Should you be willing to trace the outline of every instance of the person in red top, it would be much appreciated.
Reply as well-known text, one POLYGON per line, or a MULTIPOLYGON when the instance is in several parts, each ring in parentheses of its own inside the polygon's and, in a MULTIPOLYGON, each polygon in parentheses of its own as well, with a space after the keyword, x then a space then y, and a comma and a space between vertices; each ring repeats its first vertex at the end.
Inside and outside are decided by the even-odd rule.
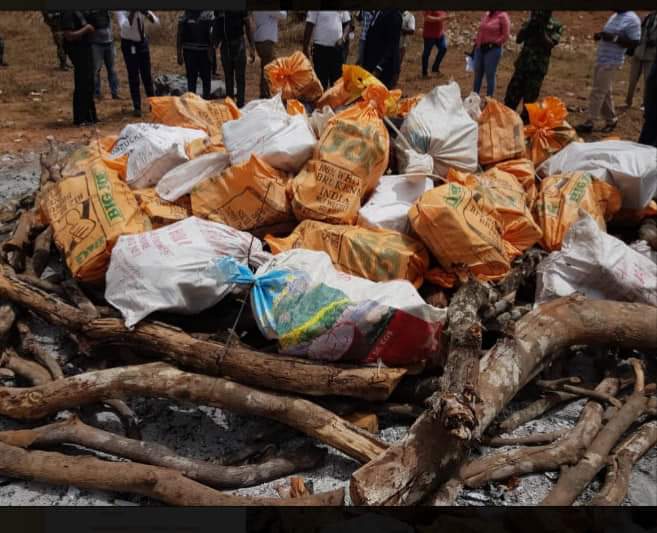
POLYGON ((447 51, 447 44, 443 29, 443 24, 449 17, 445 11, 424 11, 424 26, 423 30, 424 46, 422 57, 422 76, 426 78, 428 75, 428 63, 433 47, 436 46, 438 50, 435 60, 432 66, 432 72, 439 73, 440 65, 447 51))
POLYGON ((496 77, 496 72, 502 53, 502 47, 509 38, 511 25, 509 15, 503 11, 489 11, 482 17, 476 38, 473 61, 474 65, 474 92, 479 95, 484 75, 486 76, 487 96, 492 97, 495 91, 496 77))

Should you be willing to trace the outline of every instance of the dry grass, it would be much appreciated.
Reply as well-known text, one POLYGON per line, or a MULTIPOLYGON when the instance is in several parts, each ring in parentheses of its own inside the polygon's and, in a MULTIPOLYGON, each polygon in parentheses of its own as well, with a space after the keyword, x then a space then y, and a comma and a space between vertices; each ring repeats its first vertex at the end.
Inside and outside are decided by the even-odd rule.
MULTIPOLYGON (((50 32, 39 12, 3 12, 0 16, 0 33, 5 39, 6 59, 11 66, 0 71, 0 100, 3 109, 0 115, 0 151, 14 151, 42 146, 47 135, 79 141, 94 132, 70 126, 71 112, 72 73, 56 71, 57 60, 50 32)), ((544 84, 543 95, 559 95, 572 109, 585 109, 589 93, 594 51, 591 35, 601 28, 609 12, 560 12, 556 15, 565 25, 563 45, 554 51, 550 72, 544 84)), ((471 34, 477 28, 480 12, 458 12, 449 24, 451 43, 442 68, 447 77, 425 80, 420 77, 420 59, 423 44, 421 36, 422 16, 418 11, 416 18, 417 34, 410 39, 399 87, 407 94, 426 92, 437 83, 445 83, 451 76, 459 83, 464 94, 470 93, 473 76, 464 71, 464 52, 471 49, 471 34)), ((175 41, 176 23, 179 11, 158 12, 162 26, 150 31, 153 73, 183 73, 183 68, 176 64, 175 41)), ((96 105, 101 121, 100 134, 116 133, 131 120, 125 66, 117 46, 116 68, 120 82, 120 91, 126 99, 121 101, 103 100, 96 105)), ((281 31, 278 54, 283 55, 301 48, 304 27, 302 15, 291 15, 281 31)), ((631 109, 622 119, 617 134, 624 138, 636 139, 642 123, 641 112, 631 109)), ((513 45, 504 55, 498 71, 498 87, 496 95, 501 98, 513 70, 515 49, 513 45)), ((257 63, 247 66, 247 99, 257 98, 259 67, 257 63)), ((616 102, 623 103, 628 70, 626 65, 616 84, 616 102)), ((513 29, 517 29, 526 16, 526 12, 512 12, 513 29)), ((570 115, 571 123, 579 123, 582 113, 576 112, 570 115)), ((350 50, 350 60, 355 61, 357 43, 350 50)), ((103 71, 103 89, 107 92, 107 79, 103 71)))

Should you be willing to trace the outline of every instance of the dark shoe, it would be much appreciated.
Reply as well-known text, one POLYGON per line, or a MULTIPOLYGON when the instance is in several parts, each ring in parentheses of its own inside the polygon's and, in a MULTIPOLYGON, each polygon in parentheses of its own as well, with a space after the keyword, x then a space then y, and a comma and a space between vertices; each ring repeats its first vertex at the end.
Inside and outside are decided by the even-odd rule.
POLYGON ((100 101, 101 99, 102 101, 103 97, 101 94, 95 94, 94 97, 95 99, 100 101))
POLYGON ((117 94, 113 94, 112 97, 113 100, 122 100, 122 98, 117 94))
POLYGON ((610 133, 614 131, 618 123, 618 122, 617 118, 616 120, 607 123, 603 129, 601 131, 604 133, 610 133))
POLYGON ((422 78, 425 79, 429 78, 428 77, 428 73, 424 73, 423 71, 422 76, 422 78))
POLYGON ((586 122, 575 127, 576 132, 579 133, 591 133, 593 130, 593 124, 589 122, 586 122))
POLYGON ((5 68, 9 66, 8 64, 3 61, 4 62, 0 62, 0 67, 5 68))
POLYGON ((142 117, 142 113, 141 110, 137 109, 135 109, 134 111, 133 109, 132 116, 135 117, 142 117))

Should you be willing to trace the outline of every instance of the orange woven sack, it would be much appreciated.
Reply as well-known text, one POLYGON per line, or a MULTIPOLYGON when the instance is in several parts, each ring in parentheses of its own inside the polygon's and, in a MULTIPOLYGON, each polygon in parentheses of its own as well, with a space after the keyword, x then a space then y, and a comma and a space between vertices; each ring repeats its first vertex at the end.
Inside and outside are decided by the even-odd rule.
POLYGON ((333 225, 315 221, 307 220, 298 225, 293 233, 285 238, 276 238, 269 235, 264 238, 274 254, 297 248, 327 252, 337 270, 379 282, 400 279, 409 280, 417 289, 422 285, 424 274, 428 271, 429 259, 428 252, 421 242, 395 231, 384 229, 368 229, 356 226, 344 225, 333 225))
POLYGON ((290 115, 305 115, 306 113, 305 107, 303 105, 299 100, 293 99, 287 100, 286 107, 287 113, 290 115))
POLYGON ((204 130, 211 136, 221 136, 221 128, 224 122, 240 118, 240 111, 231 99, 227 98, 222 101, 216 100, 206 100, 194 93, 189 92, 179 96, 170 96, 152 97, 148 99, 151 109, 152 118, 154 122, 166 125, 204 130))
POLYGON ((502 279, 510 270, 510 261, 502 235, 502 227, 497 213, 489 198, 480 194, 472 188, 456 183, 448 183, 425 192, 409 210, 409 220, 415 232, 436 258, 445 272, 457 275, 462 281, 471 273, 481 281, 502 279))
POLYGON ((524 157, 525 151, 525 144, 522 119, 517 113, 495 99, 487 98, 487 103, 479 118, 479 136, 478 143, 479 161, 482 166, 494 164, 504 161, 524 157))
POLYGON ((543 232, 543 238, 540 243, 548 251, 560 250, 564 238, 571 225, 577 221, 579 217, 578 210, 582 209, 592 216, 602 230, 606 231, 606 224, 621 208, 621 196, 619 190, 613 186, 597 179, 585 172, 575 172, 570 174, 551 176, 542 181, 534 211, 536 220, 543 232))
POLYGON ((518 256, 539 241, 542 236, 542 231, 535 222, 531 212, 527 205, 526 195, 523 187, 513 175, 502 171, 497 168, 493 168, 478 176, 470 175, 450 169, 446 179, 451 182, 457 182, 472 189, 485 198, 488 204, 493 206, 496 212, 494 216, 498 220, 507 255, 512 259, 518 256))
POLYGON ((157 229, 164 226, 180 221, 191 216, 191 202, 188 194, 180 198, 175 202, 169 202, 159 197, 155 188, 147 188, 133 191, 142 211, 149 217, 153 229, 157 229))
POLYGON ((282 93, 283 100, 296 99, 312 103, 316 101, 322 96, 323 88, 313 69, 311 62, 302 52, 298 51, 289 56, 276 59, 264 67, 264 72, 271 94, 282 93))
POLYGON ((389 156, 389 135, 374 102, 363 101, 353 105, 330 119, 315 150, 313 157, 291 182, 292 208, 298 220, 312 219, 339 224, 354 224, 364 196, 375 189, 388 164, 389 156))
POLYGON ((568 114, 566 107, 561 100, 555 97, 547 97, 540 102, 525 105, 529 116, 529 125, 525 127, 527 157, 531 159, 536 167, 570 143, 577 139, 577 132, 565 121, 568 114))
POLYGON ((112 248, 120 236, 150 231, 151 225, 149 220, 140 209, 134 194, 127 184, 119 178, 116 172, 106 166, 102 159, 98 158, 87 163, 84 174, 63 179, 49 188, 42 199, 40 207, 43 214, 53 228, 53 239, 58 248, 62 251, 71 274, 80 282, 99 283, 103 281, 110 260, 112 248))
POLYGON ((290 207, 286 192, 288 177, 285 173, 275 169, 254 154, 243 163, 229 167, 222 174, 208 178, 193 189, 191 195, 192 213, 196 216, 231 226, 239 230, 250 230, 289 221, 294 219, 290 207))
POLYGON ((523 187, 527 196, 527 205, 531 211, 533 208, 537 195, 536 174, 535 167, 532 161, 528 159, 516 159, 499 163, 493 167, 512 175, 520 182, 523 187))

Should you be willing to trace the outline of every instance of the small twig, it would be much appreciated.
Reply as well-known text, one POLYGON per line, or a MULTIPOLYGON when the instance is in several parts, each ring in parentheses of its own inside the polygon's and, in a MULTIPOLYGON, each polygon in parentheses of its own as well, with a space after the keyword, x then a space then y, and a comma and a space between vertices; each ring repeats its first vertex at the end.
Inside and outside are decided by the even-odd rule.
POLYGON ((7 348, 4 353, 0 356, 0 367, 4 367, 12 371, 16 374, 26 379, 36 386, 51 382, 52 378, 49 372, 43 367, 37 363, 23 358, 18 355, 13 348, 7 348))
POLYGON ((100 316, 95 306, 84 293, 75 280, 71 278, 63 282, 62 286, 73 303, 81 310, 85 312, 90 320, 96 319, 100 316))
POLYGON ((579 398, 577 395, 568 394, 561 392, 555 391, 553 392, 548 392, 545 396, 530 404, 526 407, 515 412, 496 426, 498 430, 505 433, 510 432, 532 420, 536 419, 557 406, 563 403, 573 401, 579 398))
POLYGON ((614 406, 618 408, 622 407, 622 402, 616 398, 608 394, 602 393, 598 391, 588 389, 571 385, 563 384, 562 389, 566 392, 576 394, 580 396, 592 398, 607 402, 614 406))

